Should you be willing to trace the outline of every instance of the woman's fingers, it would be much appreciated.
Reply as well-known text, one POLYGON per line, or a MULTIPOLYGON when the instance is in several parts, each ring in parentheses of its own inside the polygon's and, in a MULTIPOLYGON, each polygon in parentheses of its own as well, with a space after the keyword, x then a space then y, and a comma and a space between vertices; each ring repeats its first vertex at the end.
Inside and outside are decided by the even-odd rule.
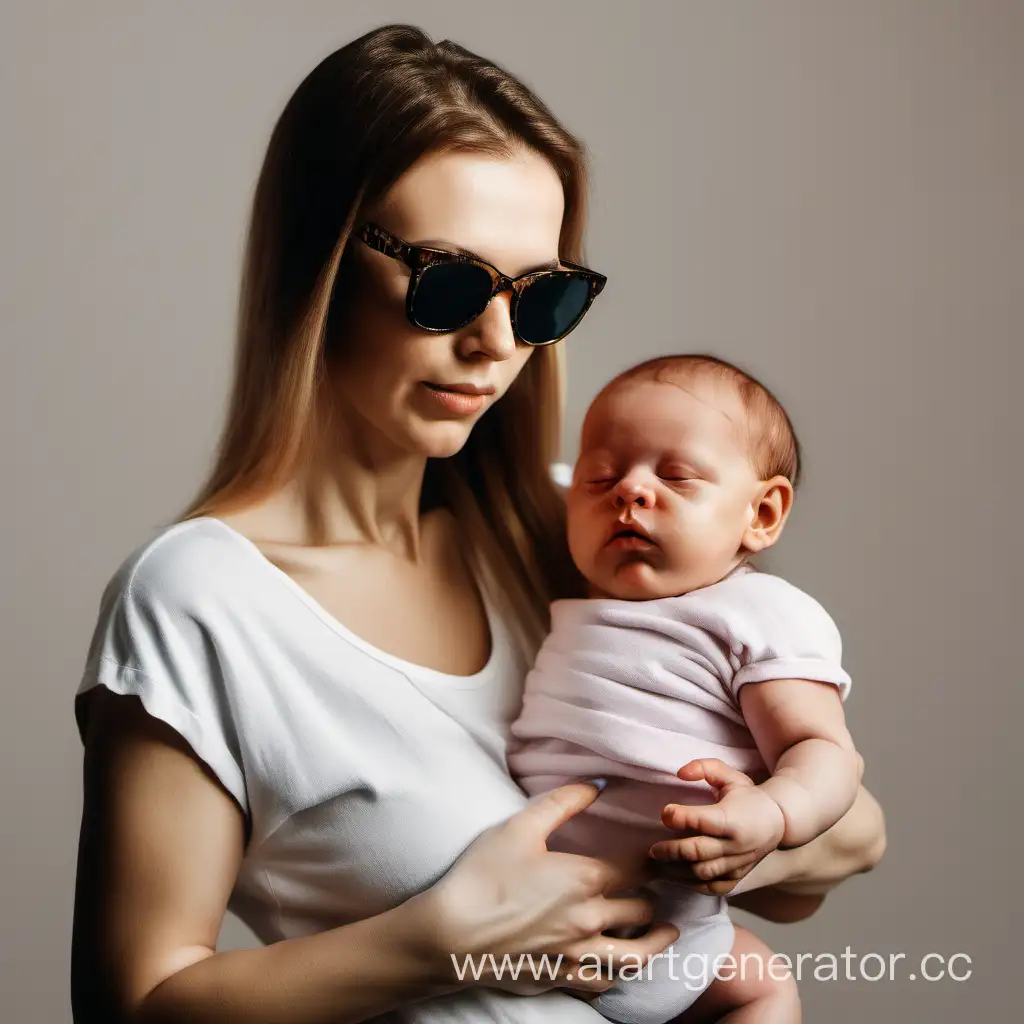
POLYGON ((602 791, 596 785, 582 782, 561 786, 535 798, 505 823, 505 827, 527 838, 535 838, 542 842, 563 823, 589 806, 602 791))
POLYGON ((599 965, 604 979, 608 976, 609 964, 613 973, 626 966, 633 967, 645 965, 650 957, 663 951, 680 936, 679 928, 667 922, 656 922, 646 934, 633 939, 625 939, 602 935, 594 936, 573 953, 581 965, 590 965, 591 972, 599 965))
POLYGON ((564 866, 565 876, 574 878, 580 885, 583 892, 599 896, 613 894, 634 888, 637 883, 636 871, 610 861, 581 854, 549 851, 546 856, 564 866))
POLYGON ((607 931, 621 927, 647 925, 653 920, 653 903, 648 899, 640 897, 621 897, 610 899, 603 899, 605 923, 600 931, 607 931))

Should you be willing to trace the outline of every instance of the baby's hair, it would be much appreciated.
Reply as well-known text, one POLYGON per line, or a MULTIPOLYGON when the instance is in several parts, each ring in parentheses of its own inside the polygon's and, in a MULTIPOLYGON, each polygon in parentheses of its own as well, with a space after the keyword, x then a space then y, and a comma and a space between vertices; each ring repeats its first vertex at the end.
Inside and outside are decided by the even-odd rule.
POLYGON ((733 364, 710 354, 681 354, 656 357, 624 370, 601 389, 600 396, 631 380, 646 379, 673 384, 681 377, 688 379, 708 378, 724 382, 734 387, 750 420, 751 456, 755 470, 761 479, 766 480, 778 475, 785 476, 796 489, 801 475, 801 448, 789 417, 781 403, 770 390, 748 373, 733 364))

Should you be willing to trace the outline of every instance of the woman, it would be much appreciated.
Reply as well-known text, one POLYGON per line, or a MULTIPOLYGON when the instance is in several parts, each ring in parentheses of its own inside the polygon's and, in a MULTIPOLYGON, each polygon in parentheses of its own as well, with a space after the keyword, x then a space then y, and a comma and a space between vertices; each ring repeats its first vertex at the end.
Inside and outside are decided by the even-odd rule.
MULTIPOLYGON (((561 502, 549 474, 560 434, 559 341, 580 322, 604 280, 579 265, 586 196, 583 150, 529 91, 503 70, 449 42, 435 45, 416 29, 390 25, 329 55, 300 85, 275 127, 257 186, 245 263, 235 384, 227 424, 212 477, 182 518, 129 556, 108 585, 75 709, 85 745, 85 794, 73 936, 72 989, 76 1021, 356 1022, 394 1010, 413 1021, 601 1021, 584 1000, 610 982, 566 977, 583 953, 612 949, 616 963, 662 951, 676 936, 667 924, 629 941, 601 933, 650 921, 649 902, 614 896, 627 882, 598 860, 546 852, 544 836, 598 795, 587 783, 566 786, 529 804, 506 772, 503 750, 530 654, 545 629, 547 603, 577 586, 565 546, 561 502), (563 954, 559 977, 456 976, 450 954, 563 954), (225 907, 235 910, 268 945, 261 949, 214 953, 225 907)), ((878 806, 865 793, 847 817, 816 843, 764 859, 746 904, 777 919, 807 915, 830 885, 872 864, 883 840, 878 806)))

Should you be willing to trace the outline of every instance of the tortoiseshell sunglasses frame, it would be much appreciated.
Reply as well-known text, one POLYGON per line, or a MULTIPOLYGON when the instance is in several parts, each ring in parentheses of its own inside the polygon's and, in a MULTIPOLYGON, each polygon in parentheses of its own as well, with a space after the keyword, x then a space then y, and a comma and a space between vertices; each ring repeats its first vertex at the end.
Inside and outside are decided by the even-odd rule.
POLYGON ((437 248, 413 245, 398 238, 376 224, 368 222, 356 231, 357 237, 369 247, 408 266, 412 272, 406 296, 406 316, 414 326, 432 333, 450 333, 466 326, 482 314, 491 300, 498 294, 510 288, 513 292, 510 309, 513 332, 517 340, 534 347, 542 347, 562 340, 577 327, 608 280, 606 276, 582 266, 561 260, 562 269, 545 269, 526 273, 517 278, 508 278, 492 265, 476 257, 437 248), (483 269, 490 275, 492 282, 491 293, 483 307, 463 322, 450 327, 432 328, 417 322, 413 308, 416 291, 424 272, 432 265, 466 263, 483 269), (523 291, 537 280, 553 277, 583 279, 590 287, 586 304, 567 330, 554 339, 532 343, 521 337, 517 321, 518 302, 523 291))

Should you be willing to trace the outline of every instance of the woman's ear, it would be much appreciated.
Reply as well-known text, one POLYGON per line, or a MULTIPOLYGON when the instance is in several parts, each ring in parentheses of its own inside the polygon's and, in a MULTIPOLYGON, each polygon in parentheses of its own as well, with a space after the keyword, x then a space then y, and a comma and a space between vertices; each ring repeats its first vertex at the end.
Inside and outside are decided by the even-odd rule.
POLYGON ((752 521, 744 533, 741 543, 745 550, 753 554, 764 550, 775 544, 781 533, 792 506, 794 493, 792 483, 784 476, 776 476, 769 480, 762 482, 751 504, 752 521))

